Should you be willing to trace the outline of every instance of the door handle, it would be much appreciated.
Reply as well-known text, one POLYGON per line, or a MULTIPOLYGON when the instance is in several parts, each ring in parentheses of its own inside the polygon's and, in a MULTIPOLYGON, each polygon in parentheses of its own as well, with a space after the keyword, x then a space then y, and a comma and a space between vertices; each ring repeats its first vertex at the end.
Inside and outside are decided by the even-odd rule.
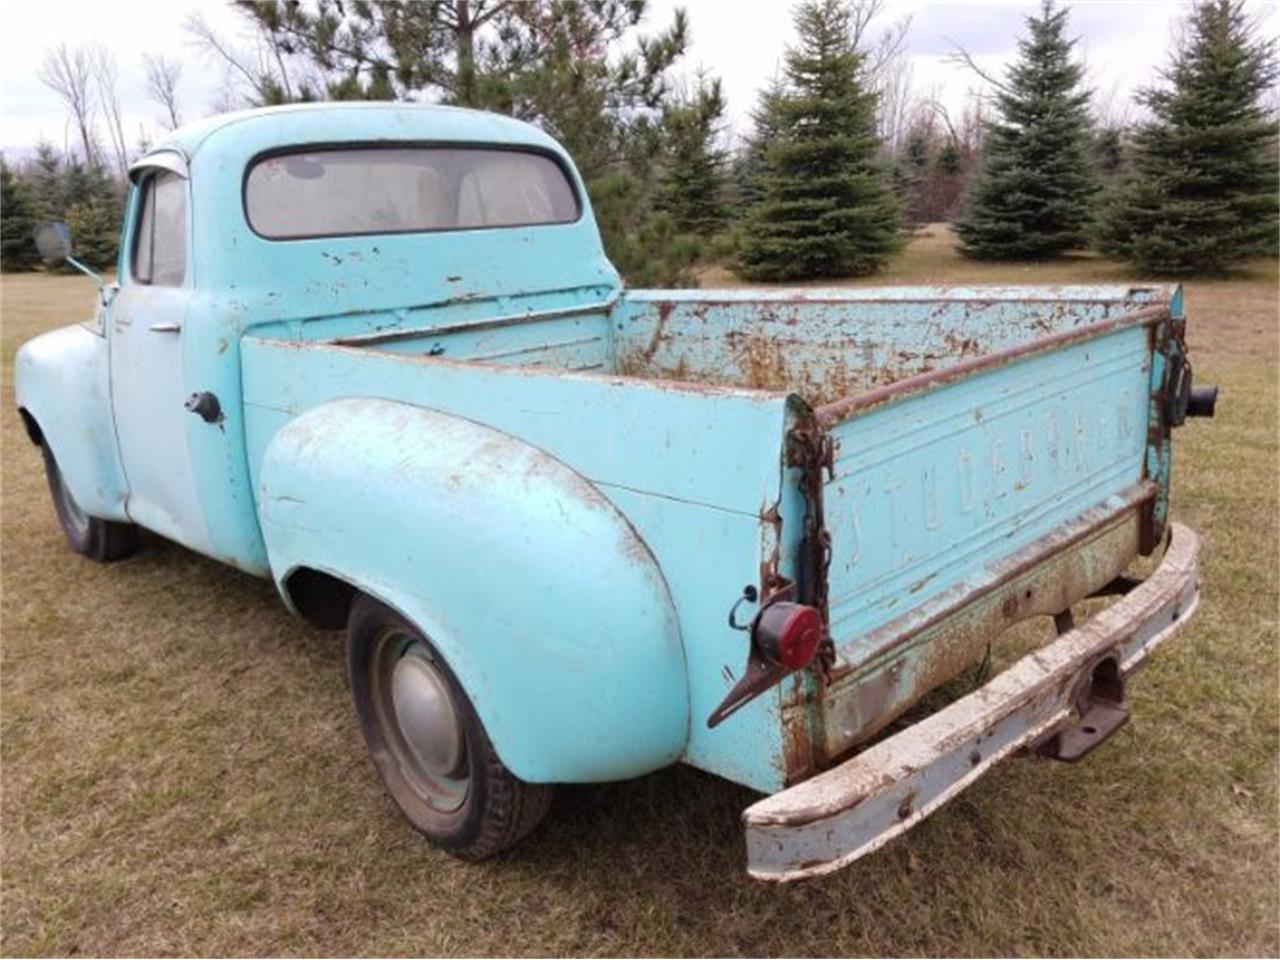
POLYGON ((180 332, 181 328, 181 324, 174 322, 158 322, 149 326, 149 330, 153 332, 172 333, 180 332))

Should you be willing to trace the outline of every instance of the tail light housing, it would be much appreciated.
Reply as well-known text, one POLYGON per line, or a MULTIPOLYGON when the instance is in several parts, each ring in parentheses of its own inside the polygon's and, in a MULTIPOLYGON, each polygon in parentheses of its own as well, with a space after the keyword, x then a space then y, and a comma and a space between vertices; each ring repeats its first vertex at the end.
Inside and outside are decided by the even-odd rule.
MULTIPOLYGON (((707 727, 715 727, 736 710, 778 682, 788 674, 803 668, 814 660, 826 635, 824 621, 818 609, 808 605, 787 601, 775 601, 765 605, 749 625, 737 623, 731 611, 728 624, 736 629, 749 630, 750 644, 745 670, 728 694, 707 719, 707 727)), ((755 600, 755 595, 743 593, 750 600, 755 600)))
POLYGON ((789 672, 800 669, 808 664, 816 654, 824 634, 822 618, 818 610, 810 606, 791 602, 776 602, 763 609, 753 625, 752 642, 765 659, 789 672))

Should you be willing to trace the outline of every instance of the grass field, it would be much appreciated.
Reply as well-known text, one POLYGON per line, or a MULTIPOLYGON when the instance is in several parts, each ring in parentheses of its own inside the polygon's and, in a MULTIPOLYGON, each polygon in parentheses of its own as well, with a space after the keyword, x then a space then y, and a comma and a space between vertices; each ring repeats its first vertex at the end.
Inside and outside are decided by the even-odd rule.
MULTIPOLYGON (((151 537, 136 558, 103 568, 68 552, 53 518, 40 463, 12 410, 12 353, 28 336, 86 315, 93 294, 78 277, 15 276, 3 278, 3 352, 0 707, 0 950, 5 954, 612 954, 779 955, 950 954, 1276 955, 1280 950, 1278 611, 1277 377, 1280 372, 1277 265, 1267 261, 1232 279, 1188 284, 1189 341, 1199 382, 1223 385, 1217 420, 1189 424, 1176 438, 1174 513, 1203 533, 1204 600, 1196 621, 1133 683, 1134 721, 1080 766, 1025 760, 1008 762, 904 839, 833 877, 780 889, 746 880, 737 815, 754 794, 693 770, 675 769, 618 785, 563 788, 544 827, 515 852, 480 865, 460 865, 425 845, 398 817, 368 764, 349 702, 340 636, 313 631, 286 615, 271 586, 151 537)), ((878 282, 1100 282, 1131 279, 1113 264, 1086 257, 1033 266, 977 265, 956 258, 942 229, 918 237, 878 282)), ((727 282, 713 270, 703 286, 727 282)))

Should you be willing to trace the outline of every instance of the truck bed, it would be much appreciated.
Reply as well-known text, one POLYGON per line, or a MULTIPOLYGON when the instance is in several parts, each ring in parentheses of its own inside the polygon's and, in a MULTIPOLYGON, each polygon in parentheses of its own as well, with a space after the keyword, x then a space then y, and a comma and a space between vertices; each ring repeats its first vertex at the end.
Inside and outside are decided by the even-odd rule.
POLYGON ((1175 288, 1075 287, 926 288, 827 291, 639 291, 571 306, 453 304, 361 318, 361 333, 324 337, 326 323, 298 325, 286 342, 268 336, 245 341, 245 391, 251 466, 278 425, 309 406, 343 395, 374 395, 428 406, 488 423, 555 455, 595 484, 627 515, 670 578, 687 651, 693 721, 686 761, 763 790, 805 778, 872 735, 926 693, 980 657, 993 634, 1027 616, 1061 611, 1116 576, 1143 547, 1143 518, 1160 500, 1167 480, 1149 445, 1148 412, 1156 370, 1155 326, 1181 311, 1175 288), (796 583, 827 615, 833 647, 825 670, 798 673, 712 731, 703 722, 737 679, 744 654, 724 615, 747 583, 766 595, 796 583), (805 530, 816 509, 824 543, 805 543, 805 530))
POLYGON ((614 301, 547 310, 525 308, 495 317, 490 303, 471 320, 457 320, 456 304, 447 323, 432 322, 432 309, 386 318, 385 328, 332 340, 340 344, 484 363, 497 363, 700 385, 796 394, 815 407, 1017 347, 1063 331, 1087 327, 1169 295, 1164 288, 1108 286, 983 287, 979 288, 913 287, 788 291, 666 290, 625 292, 614 301))

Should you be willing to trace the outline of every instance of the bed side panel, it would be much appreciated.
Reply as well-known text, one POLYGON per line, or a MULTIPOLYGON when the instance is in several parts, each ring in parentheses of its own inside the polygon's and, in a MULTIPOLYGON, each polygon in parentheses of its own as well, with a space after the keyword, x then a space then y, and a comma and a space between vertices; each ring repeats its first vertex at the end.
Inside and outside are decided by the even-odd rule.
POLYGON ((499 429, 553 455, 586 478, 623 513, 652 552, 668 581, 686 653, 691 717, 686 762, 761 790, 776 790, 787 782, 787 759, 783 748, 779 688, 761 697, 713 731, 706 728, 704 719, 733 685, 747 655, 747 636, 728 627, 726 613, 748 583, 759 586, 766 560, 778 563, 782 575, 794 575, 790 557, 775 556, 778 511, 791 509, 782 493, 782 442, 788 417, 785 397, 744 391, 708 391, 643 381, 451 360, 373 350, 246 338, 243 350, 250 461, 257 488, 262 451, 278 430, 303 411, 337 397, 381 397, 459 415, 499 429))

